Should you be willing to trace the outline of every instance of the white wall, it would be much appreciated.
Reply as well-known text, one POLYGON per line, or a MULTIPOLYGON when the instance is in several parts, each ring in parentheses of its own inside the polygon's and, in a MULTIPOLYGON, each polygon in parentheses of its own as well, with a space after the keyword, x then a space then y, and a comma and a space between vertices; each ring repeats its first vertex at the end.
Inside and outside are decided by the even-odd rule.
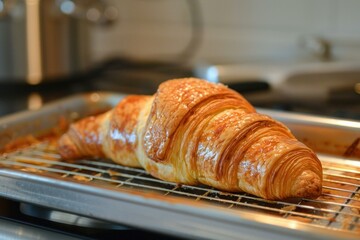
MULTIPOLYGON (((319 36, 329 41, 333 47, 333 52, 336 59, 354 61, 360 60, 360 1, 355 0, 225 0, 199 0, 203 17, 204 26, 203 39, 194 59, 212 62, 245 62, 262 60, 269 61, 293 61, 314 59, 310 51, 300 45, 302 39, 311 36, 319 36)), ((119 8, 120 14, 118 23, 113 27, 106 29, 97 28, 93 36, 94 56, 98 59, 116 55, 129 56, 136 58, 176 58, 177 54, 185 47, 190 38, 190 16, 187 1, 171 0, 110 0, 119 8)))

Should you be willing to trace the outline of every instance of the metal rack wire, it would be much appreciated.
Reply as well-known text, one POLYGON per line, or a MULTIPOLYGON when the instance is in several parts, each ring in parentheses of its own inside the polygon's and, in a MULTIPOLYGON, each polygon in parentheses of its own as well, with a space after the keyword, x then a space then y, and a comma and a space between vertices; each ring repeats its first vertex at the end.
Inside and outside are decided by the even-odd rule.
POLYGON ((205 186, 190 186, 167 182, 154 178, 141 169, 127 167, 115 164, 105 159, 85 159, 72 163, 62 161, 52 144, 48 142, 41 142, 20 150, 0 156, 0 167, 22 171, 31 172, 49 177, 54 176, 81 182, 92 182, 97 187, 107 186, 116 191, 126 188, 135 190, 156 192, 162 195, 175 196, 213 204, 236 211, 243 209, 255 211, 261 213, 297 221, 319 227, 354 233, 360 233, 360 168, 344 164, 327 161, 326 157, 321 158, 323 165, 324 175, 323 194, 317 199, 300 199, 289 201, 270 201, 244 193, 227 193, 205 186))

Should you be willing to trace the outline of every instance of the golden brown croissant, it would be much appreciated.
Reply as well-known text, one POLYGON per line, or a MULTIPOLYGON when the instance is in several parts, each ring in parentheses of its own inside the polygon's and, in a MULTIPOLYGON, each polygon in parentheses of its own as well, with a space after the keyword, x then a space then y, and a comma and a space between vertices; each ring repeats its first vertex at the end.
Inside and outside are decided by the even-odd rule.
POLYGON ((314 198, 320 195, 322 184, 322 166, 313 151, 297 140, 284 125, 269 117, 258 113, 241 95, 221 84, 213 84, 197 78, 170 80, 162 83, 154 96, 131 95, 122 100, 115 108, 99 116, 86 118, 71 125, 68 131, 60 138, 58 148, 63 159, 73 159, 89 156, 107 157, 120 164, 137 167, 142 167, 152 175, 163 180, 192 185, 201 183, 226 191, 244 191, 268 199, 284 199, 292 197, 303 197, 314 198))

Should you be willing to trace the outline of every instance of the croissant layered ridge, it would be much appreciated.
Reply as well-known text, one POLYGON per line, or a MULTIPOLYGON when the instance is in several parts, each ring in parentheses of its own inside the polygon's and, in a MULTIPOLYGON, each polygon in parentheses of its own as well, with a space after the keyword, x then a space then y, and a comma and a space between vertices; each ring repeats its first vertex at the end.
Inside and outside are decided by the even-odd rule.
POLYGON ((114 108, 107 112, 96 116, 92 116, 82 119, 77 122, 70 125, 69 130, 58 140, 58 149, 63 159, 78 159, 84 157, 106 157, 113 160, 114 162, 128 166, 137 167, 141 167, 136 154, 136 150, 138 142, 137 128, 138 122, 138 117, 145 103, 152 101, 152 96, 130 95, 118 103, 114 108))
POLYGON ((113 109, 99 116, 86 118, 71 125, 68 131, 59 140, 59 153, 66 159, 73 159, 89 156, 107 157, 120 164, 143 168, 152 175, 163 180, 192 185, 201 183, 226 191, 236 192, 243 191, 268 199, 284 199, 294 197, 315 198, 321 194, 322 176, 321 164, 314 152, 295 138, 286 126, 268 116, 257 113, 254 108, 243 96, 221 84, 214 84, 199 79, 189 78, 171 80, 161 83, 155 96, 144 96, 134 95, 126 97, 113 109))

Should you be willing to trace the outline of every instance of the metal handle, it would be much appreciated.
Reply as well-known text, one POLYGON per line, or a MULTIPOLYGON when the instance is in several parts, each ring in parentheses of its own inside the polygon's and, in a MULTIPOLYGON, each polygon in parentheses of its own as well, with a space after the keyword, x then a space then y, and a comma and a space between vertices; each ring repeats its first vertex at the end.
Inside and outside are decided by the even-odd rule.
POLYGON ((80 0, 58 0, 58 6, 61 13, 78 19, 85 20, 91 23, 99 25, 109 25, 113 23, 117 20, 118 16, 118 9, 115 7, 107 4, 104 0, 96 1, 92 0, 88 0, 84 1, 84 0, 78 1, 80 0))

